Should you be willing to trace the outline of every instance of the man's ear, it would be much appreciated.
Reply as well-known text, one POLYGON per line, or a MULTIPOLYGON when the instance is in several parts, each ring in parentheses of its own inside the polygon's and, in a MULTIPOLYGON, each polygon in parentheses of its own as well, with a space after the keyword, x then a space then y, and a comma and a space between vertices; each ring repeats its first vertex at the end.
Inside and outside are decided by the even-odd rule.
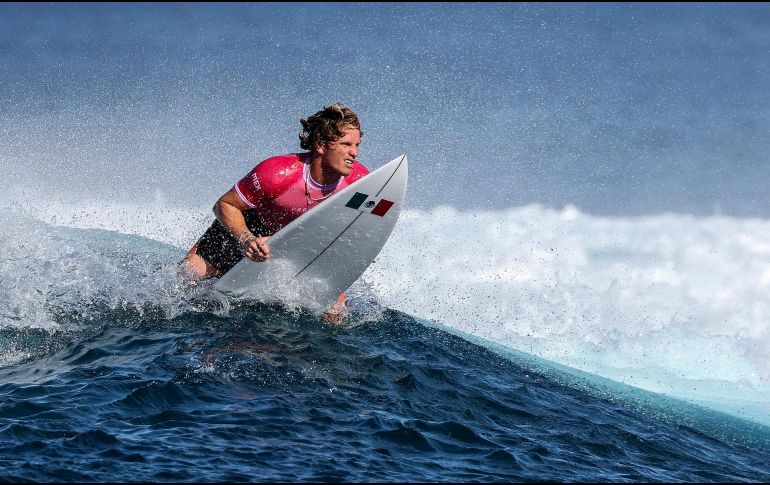
POLYGON ((321 157, 325 155, 325 147, 323 143, 318 142, 314 145, 313 152, 313 153, 321 157))

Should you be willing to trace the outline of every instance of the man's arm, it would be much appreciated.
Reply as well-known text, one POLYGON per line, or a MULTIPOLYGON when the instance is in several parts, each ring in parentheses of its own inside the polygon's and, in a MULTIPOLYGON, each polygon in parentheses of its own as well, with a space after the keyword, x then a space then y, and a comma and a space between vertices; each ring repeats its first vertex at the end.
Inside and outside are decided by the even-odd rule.
POLYGON ((244 256, 248 257, 255 261, 264 261, 268 259, 269 255, 269 248, 266 242, 268 237, 257 237, 252 234, 247 226, 242 212, 251 208, 243 201, 234 188, 219 198, 213 207, 213 211, 217 219, 231 234, 239 243, 244 252, 244 256))

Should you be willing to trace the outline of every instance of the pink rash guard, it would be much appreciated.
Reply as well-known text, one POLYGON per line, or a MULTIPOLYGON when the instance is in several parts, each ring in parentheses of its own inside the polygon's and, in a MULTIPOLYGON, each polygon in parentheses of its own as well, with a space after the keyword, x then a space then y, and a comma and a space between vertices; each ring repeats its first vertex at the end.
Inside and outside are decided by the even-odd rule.
POLYGON ((275 156, 262 161, 234 186, 237 193, 244 202, 255 211, 264 226, 271 235, 334 193, 346 187, 369 173, 368 169, 356 160, 350 174, 340 178, 335 184, 319 185, 310 176, 310 154, 304 153, 275 156))

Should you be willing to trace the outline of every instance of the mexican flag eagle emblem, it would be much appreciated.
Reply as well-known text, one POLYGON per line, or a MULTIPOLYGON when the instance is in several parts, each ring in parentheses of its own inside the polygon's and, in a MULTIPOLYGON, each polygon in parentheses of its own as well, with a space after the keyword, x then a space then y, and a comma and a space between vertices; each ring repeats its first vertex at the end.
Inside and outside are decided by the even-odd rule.
POLYGON ((356 192, 348 202, 347 201, 346 207, 373 214, 381 217, 385 215, 389 210, 393 206, 394 202, 389 200, 370 196, 367 194, 356 192))

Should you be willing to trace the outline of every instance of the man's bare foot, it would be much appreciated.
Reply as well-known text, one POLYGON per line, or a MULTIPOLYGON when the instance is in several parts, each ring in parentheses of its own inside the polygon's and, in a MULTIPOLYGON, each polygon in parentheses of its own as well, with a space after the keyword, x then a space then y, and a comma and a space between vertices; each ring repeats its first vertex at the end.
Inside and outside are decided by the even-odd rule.
POLYGON ((346 318, 349 311, 347 306, 344 301, 339 301, 331 305, 327 311, 323 313, 322 318, 327 322, 334 325, 340 325, 344 324, 346 318))

